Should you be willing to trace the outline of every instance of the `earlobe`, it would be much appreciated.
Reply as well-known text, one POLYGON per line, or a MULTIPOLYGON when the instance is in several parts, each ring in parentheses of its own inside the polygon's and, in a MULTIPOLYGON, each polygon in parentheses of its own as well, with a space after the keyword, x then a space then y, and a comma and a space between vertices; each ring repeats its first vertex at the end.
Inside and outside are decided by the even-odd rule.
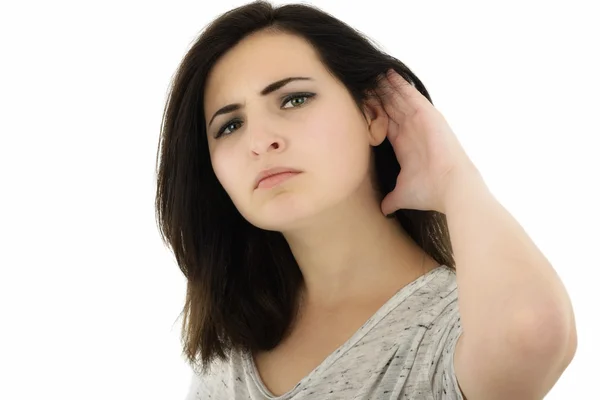
POLYGON ((384 141, 387 135, 389 117, 385 111, 379 99, 376 95, 372 95, 365 101, 364 108, 364 112, 366 117, 369 141, 372 146, 378 146, 384 141))

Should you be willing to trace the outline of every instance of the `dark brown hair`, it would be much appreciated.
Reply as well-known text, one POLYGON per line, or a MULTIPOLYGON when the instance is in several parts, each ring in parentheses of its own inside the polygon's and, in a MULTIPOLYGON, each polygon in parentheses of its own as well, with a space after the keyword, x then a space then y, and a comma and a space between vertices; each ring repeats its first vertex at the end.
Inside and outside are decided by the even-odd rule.
MULTIPOLYGON (((303 281, 301 272, 282 233, 258 229, 243 218, 217 179, 211 165, 205 128, 203 96, 207 75, 218 59, 247 35, 259 31, 291 33, 302 37, 313 46, 325 67, 344 84, 358 106, 362 105, 378 83, 378 76, 390 68, 394 69, 413 85, 431 102, 427 89, 406 65, 379 49, 360 33, 339 20, 313 6, 294 4, 275 7, 265 1, 257 1, 226 12, 208 25, 184 57, 173 79, 164 112, 157 158, 156 218, 163 241, 173 251, 178 265, 187 279, 187 293, 183 312, 182 342, 186 359, 195 370, 200 360, 203 372, 216 357, 225 360, 231 350, 255 351, 272 349, 284 338, 297 311, 298 291, 303 281)), ((400 210, 395 213, 396 219, 415 242, 438 263, 454 268, 451 244, 445 215, 434 211, 400 210)), ((400 168, 390 143, 386 138, 381 145, 373 148, 377 185, 383 194, 390 192, 394 187, 400 168)))

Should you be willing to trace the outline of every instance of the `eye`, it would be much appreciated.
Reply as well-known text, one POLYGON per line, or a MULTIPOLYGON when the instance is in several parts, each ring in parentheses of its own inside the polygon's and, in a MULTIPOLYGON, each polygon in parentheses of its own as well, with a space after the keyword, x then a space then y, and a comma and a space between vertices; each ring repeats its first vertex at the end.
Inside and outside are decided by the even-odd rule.
POLYGON ((215 138, 218 138, 225 134, 226 135, 230 134, 232 132, 226 133, 225 131, 233 125, 240 123, 241 125, 241 120, 237 119, 233 119, 224 124, 219 130, 215 138))
MULTIPOLYGON (((283 100, 281 107, 282 109, 297 108, 301 107, 308 102, 308 100, 314 97, 316 95, 313 93, 299 93, 287 96, 283 100), (294 106, 290 107, 282 107, 286 104, 294 100, 298 100, 299 99, 306 99, 299 103, 296 102, 294 106)), ((230 135, 233 131, 226 132, 228 128, 232 127, 236 124, 242 124, 241 120, 236 118, 229 121, 222 126, 216 134, 215 138, 218 138, 224 135, 230 135)))
POLYGON ((295 106, 291 108, 296 108, 300 107, 306 103, 309 99, 315 96, 315 94, 313 93, 297 93, 299 94, 295 94, 285 97, 282 104, 282 109, 287 107, 283 107, 283 105, 293 100, 302 99, 307 99, 300 103, 299 103, 297 107, 295 106))

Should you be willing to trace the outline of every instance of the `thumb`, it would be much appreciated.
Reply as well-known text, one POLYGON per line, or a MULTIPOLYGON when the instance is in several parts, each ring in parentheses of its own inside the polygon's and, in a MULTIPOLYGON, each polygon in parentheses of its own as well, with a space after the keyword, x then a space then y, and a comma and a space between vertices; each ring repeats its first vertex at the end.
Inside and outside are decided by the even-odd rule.
POLYGON ((381 203, 381 210, 384 215, 388 216, 392 214, 400 208, 398 202, 396 190, 394 190, 387 194, 384 198, 381 203))

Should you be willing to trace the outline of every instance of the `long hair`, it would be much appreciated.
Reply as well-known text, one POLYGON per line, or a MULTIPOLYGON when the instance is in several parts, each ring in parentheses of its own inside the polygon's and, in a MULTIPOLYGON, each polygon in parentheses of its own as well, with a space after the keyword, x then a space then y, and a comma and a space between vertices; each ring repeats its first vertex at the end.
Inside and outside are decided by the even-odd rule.
MULTIPOLYGON (((406 65, 379 49, 362 34, 339 20, 313 6, 292 4, 276 7, 264 1, 257 1, 225 12, 207 26, 184 57, 173 78, 162 121, 157 159, 156 217, 162 239, 173 252, 179 267, 188 280, 181 336, 185 360, 196 370, 199 361, 204 372, 216 357, 225 361, 232 350, 256 351, 273 349, 285 337, 298 310, 298 293, 304 278, 282 233, 258 229, 243 218, 216 177, 211 164, 205 127, 203 97, 207 76, 219 58, 249 34, 259 31, 290 33, 302 37, 312 45, 326 69, 342 82, 358 106, 362 105, 377 86, 379 75, 392 68, 412 84, 431 102, 427 89, 406 65)), ((436 211, 398 210, 394 216, 411 238, 428 254, 439 263, 454 268, 451 244, 445 215, 436 211)), ((376 180, 379 190, 384 194, 393 190, 400 168, 390 142, 386 138, 381 145, 373 148, 376 180)))

